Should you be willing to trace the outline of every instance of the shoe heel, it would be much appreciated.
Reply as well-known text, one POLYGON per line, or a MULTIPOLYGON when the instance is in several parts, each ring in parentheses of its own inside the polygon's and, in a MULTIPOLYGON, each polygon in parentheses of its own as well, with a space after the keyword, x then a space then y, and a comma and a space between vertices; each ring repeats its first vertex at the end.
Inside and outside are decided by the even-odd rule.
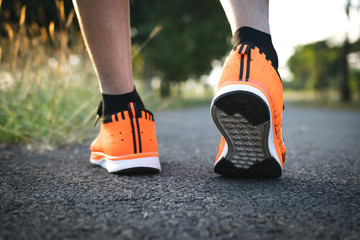
POLYGON ((258 95, 248 91, 236 90, 223 93, 215 98, 212 104, 211 111, 212 117, 217 127, 224 137, 228 145, 228 151, 226 155, 215 163, 214 172, 224 175, 239 177, 281 177, 282 169, 279 163, 272 155, 269 149, 269 134, 272 134, 271 127, 271 118, 270 109, 267 103, 258 95))

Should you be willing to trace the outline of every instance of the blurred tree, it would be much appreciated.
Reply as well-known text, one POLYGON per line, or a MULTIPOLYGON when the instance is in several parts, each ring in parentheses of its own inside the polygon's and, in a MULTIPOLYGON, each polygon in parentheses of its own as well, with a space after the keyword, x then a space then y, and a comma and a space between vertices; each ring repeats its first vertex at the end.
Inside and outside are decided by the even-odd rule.
MULTIPOLYGON (((170 83, 178 83, 192 77, 197 79, 211 70, 211 61, 223 57, 230 48, 230 30, 224 13, 218 0, 199 0, 195 2, 190 0, 174 0, 170 1, 158 0, 146 1, 136 0, 131 2, 132 38, 135 48, 139 46, 141 53, 135 53, 134 65, 141 67, 146 79, 156 76, 161 77, 161 96, 168 96, 170 92, 170 83), (155 28, 157 35, 149 37, 155 28)), ((61 21, 55 0, 5 0, 2 4, 0 14, 0 22, 10 22, 17 23, 21 6, 26 5, 26 24, 35 23, 49 30, 49 24, 54 21, 56 30, 61 29, 61 21)), ((66 17, 73 8, 70 0, 64 0, 65 13, 66 17)), ((6 34, 5 29, 2 34, 6 34)))
MULTIPOLYGON (((360 35, 357 45, 356 43, 351 45, 349 42, 349 36, 348 38, 349 33, 347 31, 345 38, 342 48, 341 57, 342 61, 341 70, 341 100, 344 102, 349 102, 351 99, 350 82, 349 84, 351 77, 351 73, 349 73, 349 68, 348 57, 349 53, 357 51, 360 51, 359 49, 360 45, 360 35)), ((356 6, 355 1, 347 0, 345 7, 345 11, 349 21, 350 21, 351 15, 351 9, 358 9, 357 14, 359 14, 360 6, 360 0, 359 0, 357 5, 356 6)), ((359 85, 358 89, 360 92, 360 80, 357 81, 359 81, 359 85)), ((358 75, 354 71, 353 75, 358 75)))
POLYGON ((342 101, 349 101, 351 95, 350 80, 359 84, 358 73, 356 69, 349 69, 348 56, 349 53, 356 53, 360 51, 360 40, 353 43, 346 42, 340 46, 332 46, 325 40, 321 41, 296 47, 295 52, 288 61, 288 66, 294 77, 292 82, 287 86, 297 89, 312 89, 316 90, 320 93, 329 88, 338 90, 340 94, 342 101))
MULTIPOLYGON (((341 100, 344 102, 349 102, 351 99, 351 94, 349 84, 349 66, 347 57, 350 51, 350 44, 348 38, 348 33, 347 31, 345 38, 342 48, 341 55, 341 84, 340 88, 341 96, 341 100)), ((348 20, 350 20, 350 16, 351 0, 348 0, 345 9, 346 14, 348 18, 348 20)))
POLYGON ((345 102, 349 102, 351 99, 351 93, 349 85, 349 78, 350 80, 349 70, 348 55, 350 52, 350 44, 348 40, 348 37, 346 36, 345 40, 342 47, 341 56, 341 82, 340 89, 341 97, 341 101, 345 102))
POLYGON ((293 86, 297 89, 314 89, 318 91, 318 92, 322 92, 325 88, 329 87, 332 81, 336 82, 339 73, 340 59, 340 47, 329 47, 328 41, 320 41, 314 43, 296 47, 294 55, 288 60, 288 65, 291 71, 294 76, 293 82, 293 86))
MULTIPOLYGON (((350 53, 359 52, 360 50, 360 40, 353 43, 349 43, 348 33, 346 33, 345 39, 342 45, 331 47, 326 40, 297 47, 293 56, 288 61, 288 65, 294 76, 291 86, 297 89, 315 89, 320 92, 324 90, 324 88, 331 87, 339 90, 342 102, 347 102, 351 100, 351 96, 350 79, 357 79, 358 89, 360 92, 360 79, 358 79, 359 73, 353 69, 349 69, 348 57, 350 53)), ((352 8, 360 10, 360 0, 357 6, 353 3, 356 1, 347 0, 345 7, 346 14, 350 21, 350 13, 352 8)))
POLYGON ((223 57, 230 47, 226 39, 230 37, 230 29, 220 4, 218 0, 200 0, 195 2, 190 0, 175 0, 171 1, 154 0, 150 1, 134 1, 131 6, 132 14, 132 25, 136 34, 133 38, 133 42, 142 44, 157 25, 161 30, 157 35, 142 51, 145 61, 145 73, 149 76, 157 75, 161 77, 161 96, 166 98, 170 93, 170 83, 184 81, 191 77, 196 79, 211 70, 211 61, 223 57), (148 73, 150 68, 152 73, 148 73))

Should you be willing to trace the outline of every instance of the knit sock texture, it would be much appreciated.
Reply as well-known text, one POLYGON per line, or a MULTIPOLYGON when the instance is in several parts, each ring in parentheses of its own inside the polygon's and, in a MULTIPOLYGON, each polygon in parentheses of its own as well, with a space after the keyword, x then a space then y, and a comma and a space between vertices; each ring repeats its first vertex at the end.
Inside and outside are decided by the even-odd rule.
POLYGON ((234 34, 232 41, 234 47, 242 43, 252 43, 256 45, 259 49, 265 53, 267 57, 271 60, 273 66, 277 71, 278 67, 278 57, 275 49, 272 43, 271 35, 261 31, 255 29, 250 27, 240 27, 234 34))
MULTIPOLYGON (((127 107, 130 102, 134 102, 136 105, 138 109, 145 109, 145 107, 139 95, 136 90, 136 87, 132 92, 118 95, 102 94, 103 101, 102 102, 102 113, 104 116, 114 114, 123 110, 127 109, 127 107)), ((98 114, 99 112, 101 110, 98 110, 98 114)))

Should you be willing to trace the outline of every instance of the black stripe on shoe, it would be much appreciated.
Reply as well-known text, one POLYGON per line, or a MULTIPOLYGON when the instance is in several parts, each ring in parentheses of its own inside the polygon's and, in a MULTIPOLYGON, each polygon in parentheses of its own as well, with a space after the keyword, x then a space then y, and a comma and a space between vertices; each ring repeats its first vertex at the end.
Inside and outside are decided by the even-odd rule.
POLYGON ((238 53, 241 54, 240 68, 239 81, 242 81, 243 76, 244 72, 244 59, 245 57, 243 53, 242 55, 242 52, 243 48, 247 45, 242 44, 239 49, 238 53))
POLYGON ((135 113, 135 119, 137 127, 138 138, 139 148, 139 153, 143 152, 142 151, 141 140, 141 134, 139 124, 138 118, 141 117, 141 111, 138 111, 138 110, 135 103, 133 103, 133 105, 135 113))
POLYGON ((133 120, 133 115, 132 113, 130 104, 128 104, 128 108, 129 118, 131 124, 132 130, 133 139, 134 153, 135 154, 137 153, 136 140, 134 125, 133 120))
POLYGON ((249 81, 250 68, 251 56, 251 48, 248 44, 246 51, 245 49, 245 54, 247 54, 247 65, 246 76, 245 81, 249 81))

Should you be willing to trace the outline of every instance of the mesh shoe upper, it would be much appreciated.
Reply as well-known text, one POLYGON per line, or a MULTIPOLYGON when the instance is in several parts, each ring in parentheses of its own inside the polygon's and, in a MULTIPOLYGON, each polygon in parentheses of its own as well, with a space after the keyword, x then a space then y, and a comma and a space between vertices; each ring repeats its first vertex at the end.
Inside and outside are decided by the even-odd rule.
POLYGON ((153 114, 149 111, 144 109, 137 109, 134 103, 130 103, 127 110, 124 110, 115 114, 102 117, 102 121, 99 135, 91 144, 90 149, 92 152, 92 159, 96 158, 97 153, 102 153, 114 157, 123 157, 127 158, 132 155, 137 155, 158 156, 157 149, 157 144, 153 114))

